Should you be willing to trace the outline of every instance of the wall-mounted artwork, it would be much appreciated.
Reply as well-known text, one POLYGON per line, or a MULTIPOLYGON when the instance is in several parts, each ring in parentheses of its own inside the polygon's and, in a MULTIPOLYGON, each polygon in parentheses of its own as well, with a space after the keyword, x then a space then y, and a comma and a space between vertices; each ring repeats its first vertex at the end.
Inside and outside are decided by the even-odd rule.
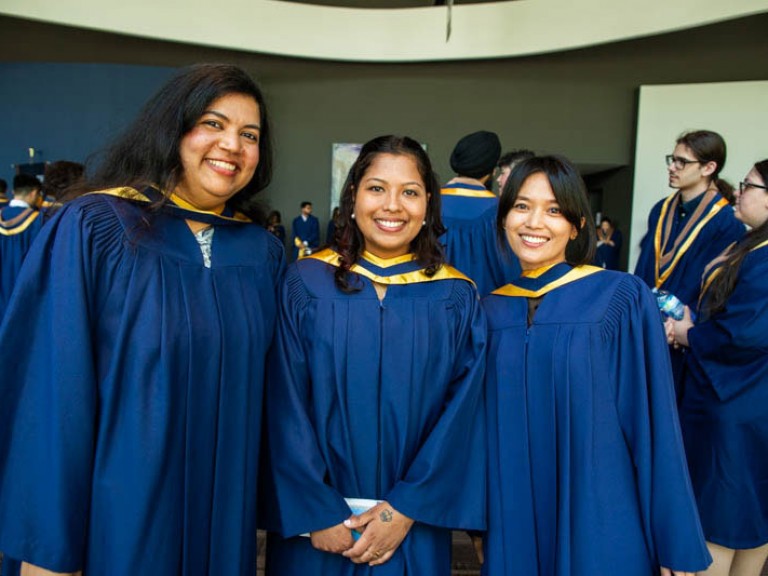
POLYGON ((359 154, 362 147, 361 143, 334 143, 332 146, 332 165, 331 172, 332 176, 330 200, 329 213, 329 218, 332 213, 334 208, 339 205, 341 193, 341 189, 347 177, 349 170, 359 154))

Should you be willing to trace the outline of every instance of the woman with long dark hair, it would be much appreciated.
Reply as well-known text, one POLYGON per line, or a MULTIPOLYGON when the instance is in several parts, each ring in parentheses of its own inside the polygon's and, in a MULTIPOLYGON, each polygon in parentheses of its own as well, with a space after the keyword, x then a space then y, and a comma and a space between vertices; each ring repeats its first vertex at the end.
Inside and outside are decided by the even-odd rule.
POLYGON ((274 488, 272 526, 281 534, 271 536, 267 549, 267 572, 277 576, 450 574, 451 529, 481 529, 484 525, 485 457, 481 398, 485 347, 485 324, 473 283, 445 263, 438 238, 442 231, 439 187, 426 154, 418 142, 406 137, 383 136, 366 143, 350 171, 342 193, 336 245, 301 260, 288 269, 282 289, 279 325, 267 394, 268 431, 274 488))
POLYGON ((275 291, 283 266, 283 251, 276 239, 254 221, 261 217, 256 195, 271 179, 271 146, 267 109, 259 88, 242 69, 225 65, 201 65, 182 70, 151 99, 125 134, 108 150, 95 176, 49 222, 30 251, 0 333, 3 368, 0 443, 0 548, 8 557, 24 562, 23 574, 79 573, 111 576, 164 575, 192 576, 256 574, 256 498, 265 358, 275 321, 275 291))
POLYGON ((595 228, 583 182, 574 166, 564 158, 544 156, 523 161, 510 176, 500 200, 496 231, 518 258, 523 270, 521 277, 494 292, 483 301, 489 324, 487 399, 489 454, 489 520, 483 573, 492 576, 579 576, 616 570, 626 576, 652 576, 689 573, 706 568, 710 561, 701 532, 688 476, 676 411, 668 352, 656 304, 648 287, 636 276, 589 266, 595 251, 595 228))
POLYGON ((684 394, 680 409, 686 451, 705 536, 714 561, 706 576, 759 576, 768 555, 768 395, 768 255, 768 162, 768 158, 755 164, 735 192, 735 216, 751 229, 740 241, 730 246, 708 266, 704 274, 696 323, 692 323, 689 309, 681 321, 668 320, 669 342, 685 348, 684 394))

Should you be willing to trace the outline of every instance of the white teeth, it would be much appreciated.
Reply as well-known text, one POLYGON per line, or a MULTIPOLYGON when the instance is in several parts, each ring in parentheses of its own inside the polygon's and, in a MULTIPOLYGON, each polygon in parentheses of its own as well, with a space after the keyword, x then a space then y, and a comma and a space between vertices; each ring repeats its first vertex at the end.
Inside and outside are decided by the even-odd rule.
POLYGON ((525 235, 521 235, 521 237, 525 242, 530 243, 537 244, 541 244, 547 241, 547 239, 545 238, 525 235))
POLYGON ((235 164, 218 160, 208 159, 206 161, 214 166, 233 171, 237 168, 235 164))
POLYGON ((397 228, 402 226, 404 222, 400 221, 380 220, 376 220, 377 224, 381 225, 382 227, 389 228, 397 228))

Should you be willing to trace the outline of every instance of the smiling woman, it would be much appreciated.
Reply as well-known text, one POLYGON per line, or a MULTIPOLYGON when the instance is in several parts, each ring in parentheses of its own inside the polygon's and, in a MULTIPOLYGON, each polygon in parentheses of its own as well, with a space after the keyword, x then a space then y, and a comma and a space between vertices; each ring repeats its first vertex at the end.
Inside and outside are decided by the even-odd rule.
POLYGON ((438 237, 442 232, 439 186, 426 153, 414 139, 384 135, 365 144, 350 171, 342 193, 336 246, 300 260, 289 269, 283 284, 277 336, 268 387, 268 427, 274 489, 273 529, 268 548, 267 573, 277 576, 331 575, 365 576, 376 566, 391 576, 450 574, 451 528, 482 529, 484 525, 485 446, 482 434, 482 377, 484 369, 485 324, 474 285, 458 271, 444 264, 438 237), (373 509, 352 513, 352 499, 367 499, 373 509))
POLYGON ((283 268, 283 248, 273 236, 252 221, 261 217, 255 196, 271 179, 271 153, 267 109, 259 89, 242 69, 224 65, 200 65, 183 70, 153 97, 126 133, 107 152, 95 176, 50 221, 31 250, 0 332, 0 349, 15 361, 3 374, 0 440, 0 547, 6 556, 3 574, 23 560, 23 574, 81 573, 117 576, 160 574, 178 576, 252 574, 256 563, 256 502, 265 358, 275 323, 275 290, 283 268))
POLYGON ((419 172, 417 162, 413 157, 406 155, 380 154, 374 159, 357 188, 353 215, 364 239, 365 249, 379 258, 391 258, 404 255, 409 252, 411 243, 425 224, 426 209, 430 195, 419 172))
POLYGON ((489 452, 489 493, 488 526, 483 573, 492 576, 601 573, 608 567, 622 565, 622 574, 633 576, 683 574, 706 568, 710 561, 701 533, 687 473, 674 400, 669 359, 656 305, 650 290, 635 276, 588 266, 595 248, 595 231, 583 181, 572 164, 562 157, 537 157, 522 161, 509 178, 500 200, 497 229, 500 239, 506 239, 523 267, 522 275, 482 301, 490 324, 486 397, 489 452))
POLYGON ((768 273, 768 163, 768 158, 754 165, 741 183, 736 194, 736 217, 753 228, 708 265, 702 279, 702 290, 695 325, 687 308, 683 321, 667 320, 669 342, 686 348, 683 394, 680 409, 686 451, 705 535, 715 561, 705 575, 710 576, 758 576, 768 556, 768 462, 764 456, 768 437, 768 333, 765 328, 768 317, 768 288, 765 280, 768 273))
POLYGON ((212 102, 194 126, 181 140, 180 153, 182 176, 175 190, 176 194, 198 209, 221 212, 226 202, 252 179, 259 162, 260 111, 258 102, 251 96, 243 94, 227 94, 212 102))

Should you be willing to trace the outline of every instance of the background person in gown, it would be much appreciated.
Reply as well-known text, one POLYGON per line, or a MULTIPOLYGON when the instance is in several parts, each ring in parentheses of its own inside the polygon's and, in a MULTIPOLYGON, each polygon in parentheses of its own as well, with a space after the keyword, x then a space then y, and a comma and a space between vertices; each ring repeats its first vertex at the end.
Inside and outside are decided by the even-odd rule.
POLYGON ((752 229, 741 240, 728 248, 708 266, 702 279, 702 296, 695 325, 688 309, 682 321, 667 320, 669 343, 686 348, 685 391, 680 408, 681 421, 691 475, 705 534, 714 562, 705 575, 710 576, 759 576, 768 555, 768 399, 768 283, 768 164, 768 158, 753 166, 735 193, 735 216, 752 229))

